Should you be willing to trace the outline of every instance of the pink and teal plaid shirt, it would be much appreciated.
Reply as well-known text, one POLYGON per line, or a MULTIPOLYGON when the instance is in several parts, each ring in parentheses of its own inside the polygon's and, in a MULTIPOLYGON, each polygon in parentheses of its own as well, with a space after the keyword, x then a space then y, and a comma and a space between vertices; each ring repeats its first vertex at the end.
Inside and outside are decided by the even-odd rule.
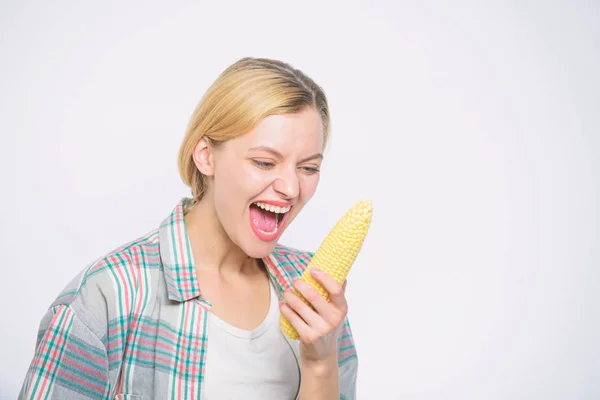
MULTIPOLYGON (((211 342, 207 336, 207 314, 211 304, 202 296, 183 219, 184 208, 191 200, 184 197, 156 230, 107 254, 94 262, 72 280, 51 305, 41 321, 34 354, 18 399, 202 399, 204 366, 211 342)), ((281 301, 283 291, 291 286, 292 281, 299 278, 313 254, 278 245, 264 261, 281 301)), ((355 399, 357 355, 350 327, 347 319, 339 343, 339 366, 341 399, 355 399)), ((298 358, 298 341, 290 341, 298 358)))

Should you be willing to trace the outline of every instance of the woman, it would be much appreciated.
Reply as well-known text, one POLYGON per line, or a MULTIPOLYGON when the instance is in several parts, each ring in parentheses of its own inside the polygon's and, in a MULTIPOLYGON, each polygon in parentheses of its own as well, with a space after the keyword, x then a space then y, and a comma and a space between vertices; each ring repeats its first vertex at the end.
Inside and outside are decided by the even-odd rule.
POLYGON ((227 68, 209 89, 193 114, 180 150, 179 168, 183 181, 191 187, 193 198, 183 198, 156 230, 105 255, 86 268, 63 290, 41 321, 35 353, 18 398, 75 399, 355 399, 357 357, 349 324, 343 286, 320 270, 314 276, 331 294, 331 303, 326 302, 313 288, 298 279, 313 254, 278 244, 279 237, 314 194, 319 180, 319 171, 329 131, 329 110, 324 92, 307 75, 277 60, 244 58, 227 68), (280 332, 279 312, 289 320, 300 335, 300 341, 290 340, 280 332), (302 302, 291 290, 292 286, 312 302, 314 310, 302 302))

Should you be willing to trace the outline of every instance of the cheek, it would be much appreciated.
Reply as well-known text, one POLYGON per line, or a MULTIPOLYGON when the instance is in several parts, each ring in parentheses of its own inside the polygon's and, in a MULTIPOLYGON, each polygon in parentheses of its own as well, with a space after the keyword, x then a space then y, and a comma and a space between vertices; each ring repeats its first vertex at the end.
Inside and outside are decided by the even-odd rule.
POLYGON ((316 191, 319 181, 320 177, 317 173, 317 175, 308 176, 301 178, 300 183, 302 196, 305 201, 309 199, 313 196, 316 191))
POLYGON ((245 168, 241 175, 247 186, 252 187, 257 186, 255 185, 260 185, 269 180, 269 175, 267 172, 251 166, 245 168))
POLYGON ((319 180, 319 176, 301 176, 299 181, 300 185, 300 195, 299 202, 294 208, 295 210, 290 218, 288 223, 295 219, 295 218, 302 210, 308 201, 312 198, 316 191, 318 184, 319 180))
POLYGON ((245 207, 249 201, 263 191, 268 185, 270 181, 269 174, 254 167, 241 164, 235 164, 233 162, 229 168, 224 168, 216 180, 216 187, 215 200, 226 205, 234 215, 239 212, 240 207, 245 207))
POLYGON ((243 179, 239 179, 239 171, 237 171, 233 168, 223 168, 220 170, 216 171, 214 182, 214 197, 215 207, 218 216, 222 223, 227 226, 231 223, 227 222, 235 216, 239 216, 239 203, 244 191, 243 186, 243 179))

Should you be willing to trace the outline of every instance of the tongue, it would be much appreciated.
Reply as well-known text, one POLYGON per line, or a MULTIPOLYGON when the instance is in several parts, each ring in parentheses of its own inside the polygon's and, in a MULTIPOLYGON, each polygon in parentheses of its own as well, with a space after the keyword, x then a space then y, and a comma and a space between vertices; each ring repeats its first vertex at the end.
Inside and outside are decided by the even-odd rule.
POLYGON ((252 223, 260 230, 264 232, 270 232, 274 231, 277 225, 277 218, 276 214, 253 205, 251 205, 250 210, 250 218, 252 223))

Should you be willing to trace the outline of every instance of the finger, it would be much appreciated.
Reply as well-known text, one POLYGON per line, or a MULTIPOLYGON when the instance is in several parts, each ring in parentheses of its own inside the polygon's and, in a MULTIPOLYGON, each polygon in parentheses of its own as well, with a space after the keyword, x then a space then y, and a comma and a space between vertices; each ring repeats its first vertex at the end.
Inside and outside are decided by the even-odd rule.
POLYGON ((326 329, 326 323, 320 315, 308 305, 296 294, 292 290, 284 291, 284 297, 289 307, 299 315, 308 326, 315 330, 322 331, 326 329))
POLYGON ((314 308, 317 314, 326 322, 329 327, 338 325, 340 318, 343 313, 343 310, 338 310, 335 305, 329 302, 312 286, 304 281, 299 279, 293 282, 295 288, 314 308))
POLYGON ((307 324, 289 305, 284 302, 280 304, 280 311, 283 316, 287 319, 294 328, 300 337, 300 340, 306 343, 311 343, 316 339, 313 339, 317 336, 312 333, 312 329, 307 324))
POLYGON ((311 274, 323 287, 329 294, 331 302, 339 309, 344 309, 346 305, 344 294, 344 290, 340 284, 338 284, 336 280, 328 274, 321 270, 314 267, 310 269, 311 274))

